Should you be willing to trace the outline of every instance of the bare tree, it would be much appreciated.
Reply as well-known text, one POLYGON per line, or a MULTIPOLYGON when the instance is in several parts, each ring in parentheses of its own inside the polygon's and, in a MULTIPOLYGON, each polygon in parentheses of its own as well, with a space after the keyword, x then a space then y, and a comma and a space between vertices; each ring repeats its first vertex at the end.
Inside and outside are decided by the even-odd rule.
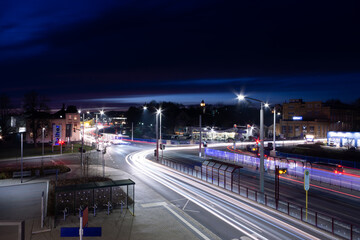
POLYGON ((48 126, 49 120, 49 109, 47 105, 47 100, 45 97, 41 96, 35 91, 31 91, 24 95, 23 106, 24 112, 27 117, 27 124, 28 130, 32 136, 33 141, 36 148, 37 146, 37 139, 41 134, 42 128, 48 126))
POLYGON ((3 137, 6 137, 8 134, 10 130, 10 121, 11 107, 10 98, 5 94, 1 94, 0 97, 0 123, 1 133, 3 137))

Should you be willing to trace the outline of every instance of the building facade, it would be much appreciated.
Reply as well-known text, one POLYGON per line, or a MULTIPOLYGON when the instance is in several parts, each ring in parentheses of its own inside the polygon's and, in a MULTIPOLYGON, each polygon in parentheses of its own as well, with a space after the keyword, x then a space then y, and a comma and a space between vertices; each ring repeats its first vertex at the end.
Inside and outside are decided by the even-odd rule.
POLYGON ((282 117, 280 121, 280 125, 277 130, 277 134, 284 138, 291 139, 302 139, 307 135, 312 135, 316 138, 327 138, 327 131, 349 131, 355 128, 356 111, 344 105, 340 106, 333 106, 333 105, 324 103, 320 101, 305 102, 301 99, 291 99, 288 103, 284 103, 282 107, 282 117))
MULTIPOLYGON (((80 120, 80 115, 77 110, 75 106, 70 106, 65 110, 64 106, 60 111, 53 114, 47 114, 45 117, 43 114, 42 118, 44 131, 44 143, 53 143, 54 145, 58 145, 59 141, 63 141, 67 143, 81 141, 80 132, 81 127, 80 120)), ((30 126, 29 121, 27 121, 26 128, 26 139, 25 137, 27 143, 34 143, 33 134, 33 130, 30 126)), ((37 143, 42 143, 42 131, 41 126, 38 131, 37 143)))

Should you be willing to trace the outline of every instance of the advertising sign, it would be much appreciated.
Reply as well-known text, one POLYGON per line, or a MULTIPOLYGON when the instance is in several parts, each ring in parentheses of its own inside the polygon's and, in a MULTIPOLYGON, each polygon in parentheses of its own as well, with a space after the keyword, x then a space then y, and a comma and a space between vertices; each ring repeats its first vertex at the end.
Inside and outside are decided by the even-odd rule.
POLYGON ((293 116, 292 119, 296 121, 300 121, 304 118, 301 116, 293 116))
POLYGON ((60 139, 62 138, 61 133, 61 125, 55 125, 54 123, 53 128, 53 145, 54 145, 58 146, 59 144, 60 139))

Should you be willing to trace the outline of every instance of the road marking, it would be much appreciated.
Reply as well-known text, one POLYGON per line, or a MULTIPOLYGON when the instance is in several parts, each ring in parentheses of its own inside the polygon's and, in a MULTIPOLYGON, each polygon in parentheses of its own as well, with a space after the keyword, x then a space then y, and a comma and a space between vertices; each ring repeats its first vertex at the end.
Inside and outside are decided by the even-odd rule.
POLYGON ((209 238, 196 228, 187 221, 177 213, 171 209, 171 208, 166 205, 164 205, 165 208, 178 218, 185 224, 195 232, 202 238, 206 240, 210 240, 210 238, 209 238))
POLYGON ((162 206, 166 206, 166 203, 164 202, 153 202, 155 203, 150 203, 142 204, 140 205, 144 208, 155 207, 162 206))
POLYGON ((182 209, 183 210, 184 210, 189 202, 189 200, 187 200, 187 201, 182 209))
POLYGON ((183 211, 189 212, 200 213, 200 211, 196 210, 185 210, 183 211))

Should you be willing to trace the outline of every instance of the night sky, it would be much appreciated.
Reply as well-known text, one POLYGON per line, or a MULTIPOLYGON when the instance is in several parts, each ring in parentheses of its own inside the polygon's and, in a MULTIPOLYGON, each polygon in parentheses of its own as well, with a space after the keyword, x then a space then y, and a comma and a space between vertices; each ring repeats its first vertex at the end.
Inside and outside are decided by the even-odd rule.
POLYGON ((57 107, 63 103, 76 105, 80 107, 99 106, 113 106, 124 107, 151 101, 173 101, 187 104, 198 103, 203 99, 208 103, 235 103, 235 93, 242 91, 249 96, 273 103, 280 103, 290 99, 318 100, 337 99, 350 103, 360 97, 360 32, 359 1, 212 1, 183 1, 141 0, 123 1, 118 0, 90 1, 6 0, 0 2, 0 66, 1 92, 9 95, 15 103, 19 103, 24 93, 30 90, 34 90, 50 98, 52 106, 57 107))

